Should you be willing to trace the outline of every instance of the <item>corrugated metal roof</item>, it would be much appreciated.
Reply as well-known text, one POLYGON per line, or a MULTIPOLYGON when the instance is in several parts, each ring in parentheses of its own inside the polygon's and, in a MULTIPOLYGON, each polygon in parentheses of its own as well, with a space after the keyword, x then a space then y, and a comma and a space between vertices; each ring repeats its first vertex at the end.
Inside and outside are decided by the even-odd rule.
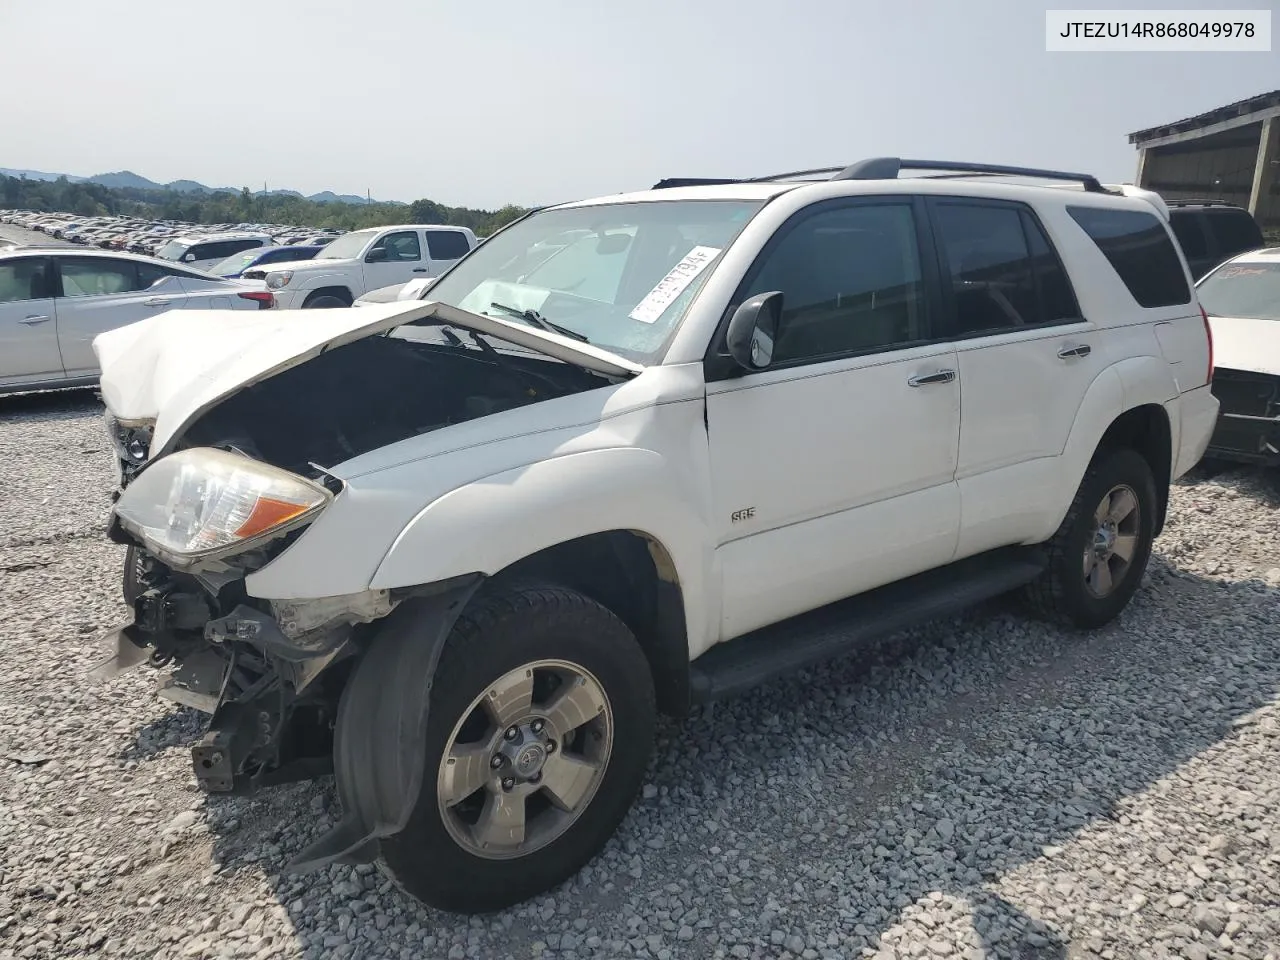
POLYGON ((1280 89, 1222 106, 1195 116, 1141 130, 1128 135, 1129 143, 1138 143, 1210 125, 1280 105, 1280 89))

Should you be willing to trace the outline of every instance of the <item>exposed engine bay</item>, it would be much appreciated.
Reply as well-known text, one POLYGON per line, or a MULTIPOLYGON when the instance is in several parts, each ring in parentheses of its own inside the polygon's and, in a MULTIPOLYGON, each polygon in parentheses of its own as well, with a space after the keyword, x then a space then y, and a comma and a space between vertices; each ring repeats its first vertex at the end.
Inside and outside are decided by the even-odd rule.
POLYGON ((492 338, 436 327, 442 335, 437 342, 398 336, 374 336, 337 348, 229 397, 191 425, 178 446, 233 447, 257 459, 305 475, 315 475, 311 463, 330 465, 404 439, 513 408, 603 386, 609 381, 601 375, 499 342, 501 350, 493 348, 492 338))

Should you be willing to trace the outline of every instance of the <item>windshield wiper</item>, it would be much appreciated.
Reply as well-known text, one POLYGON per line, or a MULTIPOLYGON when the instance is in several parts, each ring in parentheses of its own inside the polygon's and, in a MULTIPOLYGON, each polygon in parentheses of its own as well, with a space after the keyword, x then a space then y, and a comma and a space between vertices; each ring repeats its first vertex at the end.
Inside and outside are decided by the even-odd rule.
POLYGON ((550 321, 533 309, 522 310, 497 302, 491 302, 490 306, 505 312, 514 317, 525 320, 529 324, 541 329, 557 333, 584 343, 591 343, 585 335, 550 321))

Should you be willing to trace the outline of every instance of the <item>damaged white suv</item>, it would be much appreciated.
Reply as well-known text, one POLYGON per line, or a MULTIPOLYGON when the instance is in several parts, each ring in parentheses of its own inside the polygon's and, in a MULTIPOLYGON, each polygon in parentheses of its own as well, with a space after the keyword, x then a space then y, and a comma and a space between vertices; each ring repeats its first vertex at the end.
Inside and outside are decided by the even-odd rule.
POLYGON ((123 478, 109 533, 131 549, 132 622, 116 633, 107 673, 146 659, 174 670, 166 695, 212 714, 207 735, 193 750, 195 776, 207 792, 242 791, 333 771, 345 818, 293 861, 296 868, 374 860, 421 901, 464 912, 500 908, 555 886, 588 861, 612 836, 644 778, 656 720, 849 650, 880 635, 1017 588, 1041 614, 1090 628, 1116 618, 1137 588, 1165 514, 1169 483, 1200 459, 1215 423, 1209 331, 1160 202, 1077 174, 882 158, 836 169, 745 181, 665 181, 649 191, 544 208, 499 232, 429 287, 428 299, 321 312, 162 316, 102 335, 95 343, 123 478))

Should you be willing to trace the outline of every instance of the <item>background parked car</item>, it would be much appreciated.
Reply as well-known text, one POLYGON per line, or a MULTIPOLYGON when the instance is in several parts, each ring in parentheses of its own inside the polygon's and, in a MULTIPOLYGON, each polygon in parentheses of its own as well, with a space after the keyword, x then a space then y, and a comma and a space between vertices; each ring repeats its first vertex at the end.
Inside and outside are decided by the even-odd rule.
POLYGON ((185 236, 171 240, 157 250, 156 256, 162 259, 178 262, 197 269, 205 269, 216 265, 235 253, 274 244, 274 240, 269 234, 240 232, 191 237, 185 236))
POLYGON ((0 252, 0 392, 92 384, 100 374, 91 343, 96 334, 174 309, 263 309, 273 307, 275 301, 262 283, 215 278, 153 259, 125 253, 108 254, 71 247, 30 247, 0 252))
POLYGON ((1200 301, 1209 318, 1213 334, 1215 368, 1212 389, 1221 406, 1208 456, 1241 462, 1280 465, 1280 248, 1268 248, 1236 256, 1204 277, 1197 286, 1200 301))
POLYGON ((233 254, 214 266, 206 271, 219 277, 231 278, 241 277, 245 271, 253 268, 286 261, 293 261, 311 258, 321 250, 322 246, 287 245, 264 247, 244 251, 233 254))
POLYGON ((1265 240, 1259 224, 1246 209, 1223 201, 1211 199, 1165 200, 1170 212, 1170 224, 1188 261, 1193 277, 1198 280, 1217 266, 1238 254, 1264 247, 1265 240))

